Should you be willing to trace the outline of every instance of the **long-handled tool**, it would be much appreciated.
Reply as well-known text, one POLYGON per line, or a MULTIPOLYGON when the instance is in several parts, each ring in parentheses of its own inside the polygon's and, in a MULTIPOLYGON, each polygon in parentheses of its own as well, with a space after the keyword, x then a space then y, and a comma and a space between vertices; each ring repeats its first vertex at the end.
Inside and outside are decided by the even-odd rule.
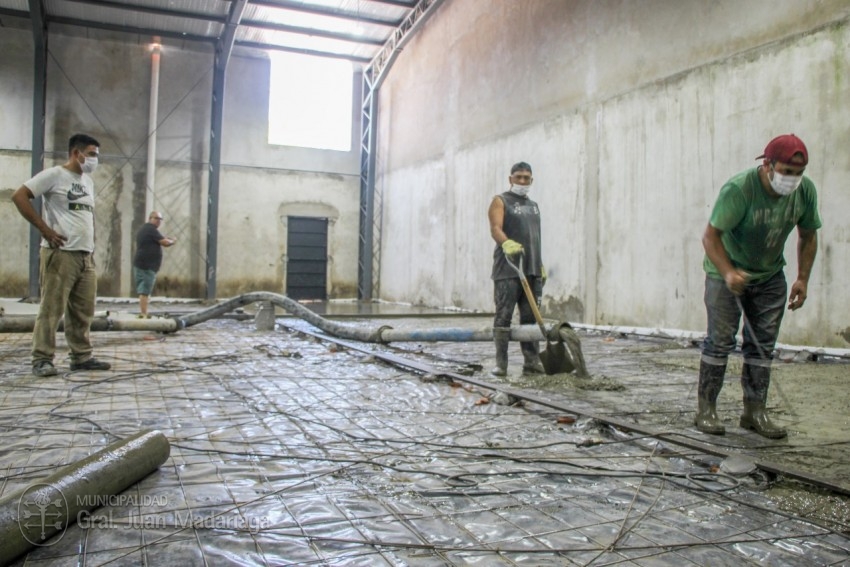
POLYGON ((547 375, 570 372, 575 367, 570 361, 563 342, 556 342, 554 343, 550 341, 540 313, 536 301, 522 267, 522 252, 518 256, 518 263, 514 264, 506 253, 505 257, 507 262, 517 273, 519 277, 527 299, 538 325, 547 344, 545 350, 539 354, 540 360, 547 375))
MULTIPOLYGON (((752 326, 747 316, 740 298, 738 295, 735 295, 735 300, 740 311, 745 325, 750 335, 753 342, 759 351, 763 359, 768 360, 770 359, 770 354, 765 347, 763 347, 756 337, 755 331, 752 326)), ((793 407, 788 399, 785 395, 778 381, 774 379, 773 383, 776 389, 792 416, 797 418, 798 414, 794 411, 793 407)))

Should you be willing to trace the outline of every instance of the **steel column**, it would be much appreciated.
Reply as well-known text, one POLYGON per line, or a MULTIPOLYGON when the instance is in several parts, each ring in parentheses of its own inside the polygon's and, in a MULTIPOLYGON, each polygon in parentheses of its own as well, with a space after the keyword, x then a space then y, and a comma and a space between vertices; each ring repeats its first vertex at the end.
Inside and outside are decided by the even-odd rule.
POLYGON ((377 117, 378 109, 377 100, 381 83, 403 47, 413 34, 444 0, 421 0, 402 21, 389 39, 363 72, 363 87, 361 133, 360 216, 358 270, 358 299, 371 301, 380 273, 381 213, 380 192, 376 191, 375 178, 377 143, 377 117))
POLYGON ((376 110, 375 102, 377 94, 372 87, 372 68, 367 68, 363 74, 362 112, 360 158, 361 162, 360 187, 360 209, 358 275, 358 300, 371 300, 373 293, 373 283, 374 273, 373 269, 374 209, 375 142, 376 138, 376 133, 373 127, 376 110))
MULTIPOLYGON (((31 174, 34 176, 44 168, 44 151, 46 104, 47 34, 42 0, 29 0, 30 15, 33 35, 34 51, 34 59, 33 70, 34 74, 33 93, 31 158, 31 174)), ((30 224, 29 229, 29 273, 28 298, 39 298, 39 255, 41 236, 38 230, 30 224)), ((33 205, 39 215, 41 213, 41 198, 33 199, 33 205)))
POLYGON ((206 299, 214 299, 216 295, 217 263, 218 217, 223 119, 224 98, 226 70, 235 40, 237 29, 248 0, 238 0, 232 4, 227 23, 220 39, 216 44, 215 52, 211 116, 209 176, 208 193, 206 259, 206 299))

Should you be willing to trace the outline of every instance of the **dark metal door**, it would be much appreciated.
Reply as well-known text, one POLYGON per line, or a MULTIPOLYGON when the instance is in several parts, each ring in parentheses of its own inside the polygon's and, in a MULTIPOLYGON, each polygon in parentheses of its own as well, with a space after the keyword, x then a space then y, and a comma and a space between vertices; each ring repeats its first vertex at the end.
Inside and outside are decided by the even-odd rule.
POLYGON ((288 225, 286 285, 286 295, 293 299, 327 299, 326 286, 327 262, 327 218, 299 217, 289 216, 288 225))

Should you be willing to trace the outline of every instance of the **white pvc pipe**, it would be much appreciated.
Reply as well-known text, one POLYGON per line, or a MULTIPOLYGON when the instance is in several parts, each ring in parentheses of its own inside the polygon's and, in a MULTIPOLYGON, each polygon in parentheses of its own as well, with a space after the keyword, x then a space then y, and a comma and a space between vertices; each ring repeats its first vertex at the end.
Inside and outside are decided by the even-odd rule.
MULTIPOLYGON (((676 340, 687 340, 701 343, 705 336, 705 332, 699 332, 673 329, 624 326, 612 326, 571 323, 572 328, 593 331, 598 331, 676 340)), ((777 351, 800 352, 842 358, 850 358, 850 349, 845 349, 829 347, 790 345, 777 343, 773 349, 777 351)), ((742 342, 739 336, 738 345, 742 342)))
POLYGON ((161 49, 159 37, 154 37, 151 49, 151 78, 147 153, 146 182, 145 216, 155 209, 155 186, 157 129, 158 111, 158 97, 160 66, 160 53, 161 49))

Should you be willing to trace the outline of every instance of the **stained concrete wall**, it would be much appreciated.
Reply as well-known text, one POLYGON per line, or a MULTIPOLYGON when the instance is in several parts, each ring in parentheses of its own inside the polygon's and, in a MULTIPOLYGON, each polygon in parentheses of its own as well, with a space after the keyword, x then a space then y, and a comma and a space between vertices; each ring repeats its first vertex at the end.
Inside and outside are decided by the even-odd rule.
MULTIPOLYGON (((850 261, 850 151, 850 105, 850 3, 845 0, 722 0, 713 2, 672 0, 518 0, 510 2, 445 1, 400 55, 380 91, 377 187, 383 201, 380 289, 382 299, 484 310, 492 310, 492 287, 489 278, 493 248, 486 213, 491 197, 507 189, 510 164, 523 159, 534 166, 533 198, 542 206, 543 252, 549 275, 543 302, 544 314, 577 322, 705 330, 701 238, 719 187, 729 176, 753 166, 770 137, 793 131, 806 141, 811 154, 807 173, 818 185, 824 226, 805 308, 787 315, 779 341, 845 347, 850 341, 849 290, 844 284, 850 261)), ((796 276, 796 235, 791 234, 786 251, 789 279, 796 276)))
MULTIPOLYGON (((219 211, 217 293, 223 297, 249 290, 285 291, 286 276, 286 230, 288 214, 329 218, 328 292, 331 298, 356 296, 359 211, 359 101, 353 100, 354 123, 350 153, 268 145, 269 59, 243 50, 231 56, 226 81, 219 211)), ((49 36, 45 167, 66 161, 68 136, 77 131, 89 132, 101 142, 101 164, 94 176, 97 196, 96 219, 100 296, 131 296, 131 269, 135 233, 145 221, 146 161, 151 68, 148 38, 52 25, 49 36)), ((154 295, 202 297, 205 292, 209 134, 213 64, 212 47, 200 44, 165 41, 162 50, 159 89, 155 207, 164 213, 163 234, 178 237, 178 244, 166 250, 154 295)), ((32 35, 25 23, 9 18, 0 37, 0 147, 0 231, 4 244, 0 257, 0 296, 27 295, 28 227, 9 200, 12 192, 30 177, 33 81, 32 35)), ((353 93, 359 97, 359 75, 352 80, 353 93)))

